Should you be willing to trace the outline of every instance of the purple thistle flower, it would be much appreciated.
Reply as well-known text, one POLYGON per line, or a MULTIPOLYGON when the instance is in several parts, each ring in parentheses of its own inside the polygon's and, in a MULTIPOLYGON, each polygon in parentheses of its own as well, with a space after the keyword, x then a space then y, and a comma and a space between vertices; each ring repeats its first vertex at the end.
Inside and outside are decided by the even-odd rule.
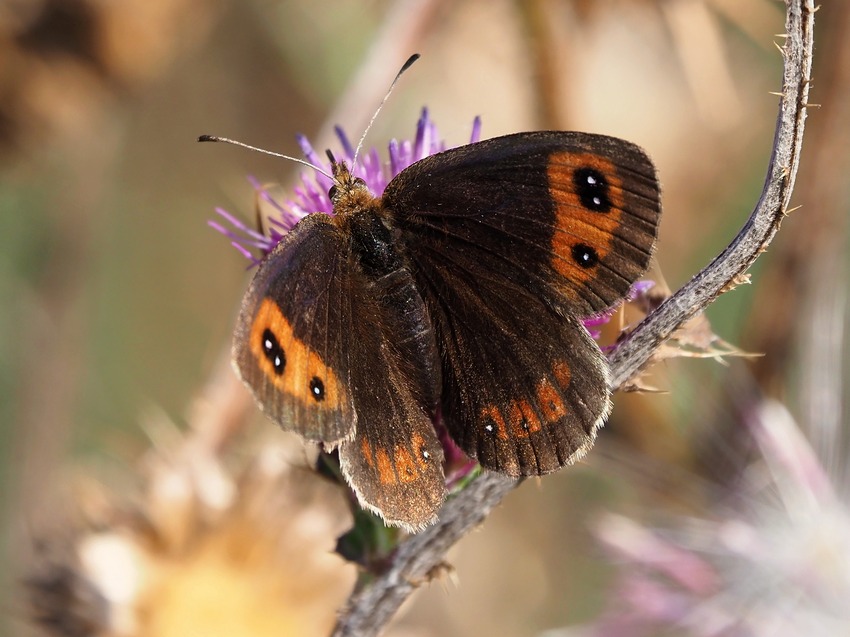
MULTIPOLYGON (((256 231, 223 209, 217 208, 216 212, 226 223, 208 221, 209 225, 231 240, 232 245, 255 266, 274 248, 283 236, 308 214, 319 212, 333 215, 333 207, 327 193, 332 184, 330 179, 317 171, 301 174, 301 185, 294 187, 294 197, 283 202, 275 201, 257 180, 249 178, 260 198, 279 213, 269 219, 268 236, 256 231)), ((381 195, 392 178, 416 161, 445 150, 445 142, 439 138, 435 123, 430 119, 427 108, 423 108, 418 122, 414 140, 390 141, 388 148, 389 159, 385 163, 374 148, 358 157, 355 163, 354 156, 355 149, 345 132, 339 126, 334 129, 343 152, 336 159, 344 160, 352 166, 352 174, 363 179, 372 193, 377 196, 381 195)), ((296 139, 306 160, 330 174, 331 168, 329 162, 318 154, 304 135, 298 135, 296 139)), ((470 144, 480 140, 481 126, 480 118, 476 117, 473 122, 470 144)))

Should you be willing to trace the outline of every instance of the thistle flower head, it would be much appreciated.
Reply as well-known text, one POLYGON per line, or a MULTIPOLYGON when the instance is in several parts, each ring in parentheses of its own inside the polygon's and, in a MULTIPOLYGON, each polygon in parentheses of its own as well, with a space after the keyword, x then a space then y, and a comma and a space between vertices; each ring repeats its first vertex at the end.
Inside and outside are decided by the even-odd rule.
POLYGON ((150 454, 143 492, 130 502, 126 493, 89 483, 74 496, 82 521, 60 538, 48 537, 38 544, 44 548, 27 579, 32 618, 50 636, 122 637, 200 635, 207 637, 294 635, 327 635, 335 620, 335 609, 343 602, 354 581, 355 571, 331 552, 336 538, 348 526, 344 503, 337 490, 295 464, 296 457, 285 445, 267 444, 245 466, 206 447, 202 435, 190 435, 165 449, 150 454))
MULTIPOLYGON (((317 212, 333 215, 333 206, 327 192, 334 183, 326 176, 316 171, 300 175, 300 184, 293 189, 293 196, 283 201, 278 201, 255 179, 249 178, 259 197, 275 213, 268 220, 267 234, 254 230, 224 209, 216 209, 217 214, 226 222, 210 221, 209 225, 230 239, 233 246, 255 265, 274 248, 283 236, 308 214, 317 212)), ((363 179, 372 193, 380 197, 390 180, 414 162, 447 149, 446 144, 439 136, 435 123, 430 119, 427 108, 423 108, 417 124, 414 140, 390 140, 388 147, 388 160, 382 160, 377 150, 373 148, 355 158, 355 149, 345 131, 338 125, 335 130, 342 153, 333 153, 336 158, 344 161, 350 166, 352 175, 363 179)), ((305 160, 328 173, 332 172, 330 162, 318 154, 304 135, 298 135, 297 140, 305 160)), ((470 143, 480 141, 481 119, 476 117, 473 121, 470 143)))

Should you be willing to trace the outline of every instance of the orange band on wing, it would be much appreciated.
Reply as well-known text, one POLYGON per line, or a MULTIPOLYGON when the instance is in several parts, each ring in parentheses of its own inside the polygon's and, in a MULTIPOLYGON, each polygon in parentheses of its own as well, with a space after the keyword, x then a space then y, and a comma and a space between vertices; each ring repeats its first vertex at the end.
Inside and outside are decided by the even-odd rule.
POLYGON ((382 448, 378 448, 376 454, 378 476, 381 483, 387 485, 397 482, 396 474, 393 467, 393 464, 387 451, 382 448))
POLYGON ((616 167, 609 159, 595 154, 567 151, 552 154, 548 159, 547 172, 549 191, 555 205, 555 231, 552 241, 552 266, 561 275, 579 284, 597 276, 595 268, 584 268, 576 262, 572 252, 577 245, 588 246, 594 250, 599 261, 604 259, 612 248, 613 235, 622 222, 622 213, 624 202, 622 183, 616 167), (576 170, 589 169, 603 175, 606 184, 605 193, 609 205, 605 211, 595 210, 583 204, 575 182, 576 170))
POLYGON ((558 423, 569 413, 563 398, 563 392, 568 389, 571 381, 571 369, 565 361, 557 361, 553 366, 554 381, 560 389, 556 388, 548 378, 544 378, 537 383, 534 406, 528 399, 511 400, 505 410, 507 417, 506 419, 501 408, 494 404, 487 405, 480 410, 481 425, 487 434, 493 435, 505 441, 511 438, 526 438, 546 426, 558 423))
POLYGON ((250 336, 250 349, 258 365, 265 375, 278 389, 315 408, 334 410, 344 408, 345 391, 337 376, 331 368, 327 366, 320 356, 303 342, 294 336, 291 325, 273 300, 266 298, 262 302, 252 324, 250 336), (277 370, 264 349, 265 334, 267 330, 275 337, 285 357, 282 372, 277 370))
POLYGON ((500 410, 496 405, 491 405, 484 407, 481 411, 481 421, 485 430, 489 434, 495 434, 500 440, 508 440, 508 435, 504 419, 500 410))
POLYGON ((420 435, 415 433, 411 440, 413 453, 403 445, 396 445, 391 456, 388 450, 380 447, 374 452, 369 442, 364 438, 361 442, 361 452, 369 468, 377 472, 378 481, 382 484, 389 485, 398 482, 406 483, 416 481, 420 476, 420 471, 426 469, 428 465, 427 458, 419 453, 425 446, 425 439, 420 435))
POLYGON ((400 481, 404 483, 415 481, 419 476, 419 471, 416 463, 409 450, 403 447, 397 447, 394 457, 395 468, 400 481))
POLYGON ((550 382, 549 380, 544 378, 537 386, 537 397, 541 410, 544 419, 547 424, 553 424, 559 422, 567 413, 567 409, 560 394, 550 382))
POLYGON ((565 361, 561 360, 562 361, 556 361, 553 366, 553 372, 557 383, 562 389, 566 389, 569 387, 571 380, 571 370, 569 366, 565 361))
POLYGON ((540 430, 541 426, 540 420, 531 405, 527 400, 511 401, 508 411, 508 418, 513 436, 520 438, 528 437, 531 434, 540 430))

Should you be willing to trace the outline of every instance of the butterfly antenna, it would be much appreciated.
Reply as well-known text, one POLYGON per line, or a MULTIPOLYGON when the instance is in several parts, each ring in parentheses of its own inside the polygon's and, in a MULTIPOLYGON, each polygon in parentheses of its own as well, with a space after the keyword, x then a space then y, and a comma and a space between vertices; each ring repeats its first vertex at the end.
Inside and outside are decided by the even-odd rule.
POLYGON ((352 161, 352 165, 355 165, 366 137, 377 117, 393 90, 396 84, 402 75, 415 62, 419 59, 420 54, 412 54, 403 65, 396 75, 383 99, 380 103, 368 124, 361 137, 356 148, 352 161))
POLYGON ((325 176, 333 181, 334 177, 320 167, 302 159, 271 151, 250 145, 228 138, 210 135, 200 135, 197 141, 202 142, 220 142, 242 147, 251 150, 264 154, 292 161, 306 166, 325 176))

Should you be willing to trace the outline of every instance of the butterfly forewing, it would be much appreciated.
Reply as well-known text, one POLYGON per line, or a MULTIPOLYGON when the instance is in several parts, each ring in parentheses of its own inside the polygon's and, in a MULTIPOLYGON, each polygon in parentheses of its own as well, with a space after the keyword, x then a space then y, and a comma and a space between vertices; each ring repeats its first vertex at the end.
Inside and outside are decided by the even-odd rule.
POLYGON ((509 135, 446 151, 423 159, 402 172, 387 186, 383 201, 394 213, 416 259, 418 246, 449 253, 460 251, 471 255, 482 271, 492 271, 542 297, 561 311, 584 317, 608 308, 625 295, 636 278, 646 270, 654 245, 660 213, 659 189, 653 165, 644 152, 635 145, 617 138, 576 132, 538 132, 509 135))
POLYGON ((350 240, 322 213, 304 218, 281 242, 259 267, 246 295, 237 324, 234 340, 234 362, 238 372, 254 393, 261 408, 285 429, 295 431, 308 439, 334 444, 353 435, 356 417, 349 376, 352 365, 350 348, 347 339, 353 326, 352 297, 363 293, 362 284, 350 260, 350 240))

